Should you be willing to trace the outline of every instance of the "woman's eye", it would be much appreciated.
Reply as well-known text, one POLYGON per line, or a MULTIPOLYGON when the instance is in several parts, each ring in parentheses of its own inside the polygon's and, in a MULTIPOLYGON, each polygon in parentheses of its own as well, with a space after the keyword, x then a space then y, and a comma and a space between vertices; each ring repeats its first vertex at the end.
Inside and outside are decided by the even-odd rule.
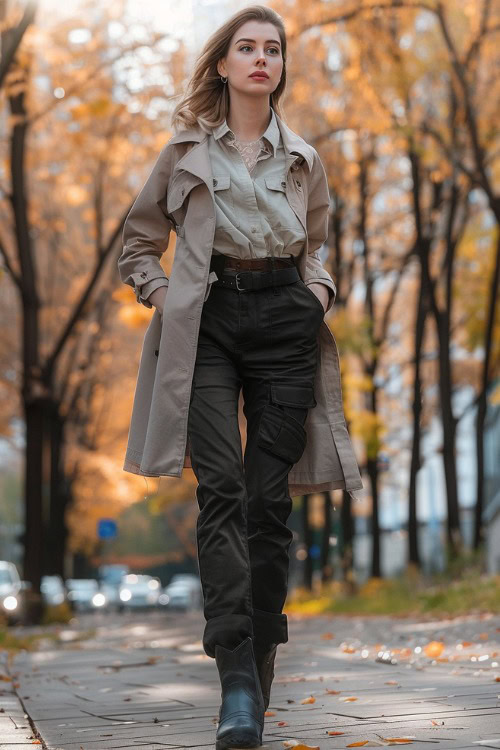
MULTIPOLYGON (((252 48, 248 45, 245 45, 241 47, 240 50, 241 51, 245 49, 250 49, 252 48)), ((279 54, 279 50, 276 48, 269 48, 267 49, 271 49, 275 52, 279 54)))

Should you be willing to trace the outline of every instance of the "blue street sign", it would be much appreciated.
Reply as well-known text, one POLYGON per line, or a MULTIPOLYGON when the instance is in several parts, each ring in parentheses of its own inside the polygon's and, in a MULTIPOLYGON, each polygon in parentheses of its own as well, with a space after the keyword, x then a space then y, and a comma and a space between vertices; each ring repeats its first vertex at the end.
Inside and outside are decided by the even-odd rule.
POLYGON ((317 544, 312 544, 309 549, 309 554, 312 559, 319 559, 319 558, 321 554, 321 549, 319 545, 317 544))
POLYGON ((98 539, 111 539, 116 537, 117 533, 117 523, 112 519, 108 519, 104 518, 99 520, 97 525, 98 539))

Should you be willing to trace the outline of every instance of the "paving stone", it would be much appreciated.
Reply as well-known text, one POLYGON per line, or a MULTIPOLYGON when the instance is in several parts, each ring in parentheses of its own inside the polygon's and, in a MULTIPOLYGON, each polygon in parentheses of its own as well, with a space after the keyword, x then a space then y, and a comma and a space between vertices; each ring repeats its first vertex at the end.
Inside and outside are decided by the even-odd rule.
MULTIPOLYGON (((500 670, 493 654, 499 650, 500 617, 474 616, 432 622, 389 618, 328 617, 302 618, 289 616, 289 643, 279 647, 270 708, 276 715, 266 717, 263 748, 284 750, 284 741, 293 739, 325 750, 345 748, 348 743, 398 736, 414 736, 412 747, 419 749, 439 746, 454 750, 500 746, 500 684, 494 681, 500 670), (441 660, 433 659, 418 651, 432 640, 445 642, 446 649, 441 660), (391 653, 398 663, 376 660, 384 652, 391 653), (330 736, 327 731, 342 731, 344 735, 330 736), (300 703, 312 695, 315 703, 300 703)), ((25 708, 49 750, 101 750, 143 748, 150 750, 190 748, 213 750, 221 690, 214 660, 204 654, 200 640, 204 625, 201 612, 166 617, 157 613, 94 620, 83 617, 66 631, 69 638, 97 624, 96 636, 77 644, 69 639, 56 648, 49 642, 42 651, 19 653, 11 667, 24 708, 16 695, 10 695, 5 717, 0 717, 0 735, 6 720, 22 722, 25 708)), ((11 727, 0 750, 23 749, 26 736, 13 743, 11 727)), ((25 735, 31 736, 31 726, 25 724, 25 735)))

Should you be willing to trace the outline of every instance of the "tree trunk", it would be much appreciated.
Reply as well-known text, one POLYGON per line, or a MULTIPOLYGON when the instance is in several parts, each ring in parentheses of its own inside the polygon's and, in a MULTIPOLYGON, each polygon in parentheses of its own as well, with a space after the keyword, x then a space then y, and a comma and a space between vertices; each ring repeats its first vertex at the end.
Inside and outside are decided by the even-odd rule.
POLYGON ((370 483, 372 498, 372 527, 371 531, 372 535, 372 552, 371 577, 381 577, 380 554, 380 537, 379 514, 378 487, 378 479, 377 458, 368 458, 366 463, 367 471, 370 483))
POLYGON ((312 559, 310 555, 310 550, 312 542, 312 535, 309 520, 309 495, 306 494, 302 496, 302 516, 303 540, 306 551, 306 555, 304 560, 303 573, 304 573, 303 584, 306 589, 312 590, 312 559))
POLYGON ((412 411, 413 415, 413 434, 409 485, 409 519, 408 523, 409 543, 409 562, 420 568, 421 564, 418 543, 418 529, 416 508, 417 502, 417 494, 416 489, 418 472, 421 467, 420 442, 421 438, 421 428, 420 423, 422 408, 422 387, 420 371, 421 356, 427 311, 427 300, 424 280, 421 273, 417 307, 414 346, 414 375, 412 411))
POLYGON ((496 308, 500 283, 500 228, 497 226, 497 241, 494 271, 492 276, 487 315, 487 322, 485 336, 485 354, 483 364, 481 390, 478 403, 476 422, 476 449, 477 463, 476 496, 474 542, 474 549, 477 550, 483 541, 483 532, 482 520, 484 501, 484 429, 487 411, 487 402, 488 388, 490 381, 490 369, 496 308))
POLYGON ((332 504, 330 491, 324 491, 323 495, 324 507, 324 521, 322 533, 321 548, 321 576, 322 584, 332 580, 333 576, 333 570, 330 561, 330 541, 332 518, 332 504))
POLYGON ((341 564, 344 583, 346 584, 349 591, 353 594, 354 588, 353 551, 354 527, 352 512, 352 502, 351 497, 348 492, 344 491, 343 496, 341 511, 342 545, 341 550, 341 564))
POLYGON ((65 557, 68 532, 65 521, 65 513, 69 499, 67 483, 64 472, 63 462, 64 440, 64 420, 60 417, 57 403, 52 403, 50 413, 50 444, 51 448, 50 501, 50 509, 47 534, 45 573, 52 575, 60 575, 63 579, 65 575, 65 557))

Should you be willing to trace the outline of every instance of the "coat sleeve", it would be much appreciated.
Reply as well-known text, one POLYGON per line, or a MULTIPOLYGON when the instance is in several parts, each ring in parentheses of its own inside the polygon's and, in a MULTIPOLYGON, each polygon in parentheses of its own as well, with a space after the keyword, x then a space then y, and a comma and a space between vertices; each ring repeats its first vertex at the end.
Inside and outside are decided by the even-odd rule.
POLYGON ((149 308, 153 305, 147 299, 154 290, 161 286, 168 286, 168 279, 159 261, 168 246, 170 233, 175 226, 167 211, 167 189, 172 167, 172 150, 167 143, 159 154, 150 174, 132 206, 125 220, 122 235, 123 249, 117 263, 121 281, 133 288, 138 302, 149 308))
POLYGON ((313 283, 323 283, 328 287, 330 292, 328 304, 325 313, 333 306, 336 295, 336 286, 331 276, 324 268, 319 256, 319 249, 327 239, 328 233, 328 214, 330 199, 326 173, 318 153, 314 149, 314 158, 309 189, 307 213, 308 253, 306 268, 306 275, 304 281, 306 285, 313 283))

